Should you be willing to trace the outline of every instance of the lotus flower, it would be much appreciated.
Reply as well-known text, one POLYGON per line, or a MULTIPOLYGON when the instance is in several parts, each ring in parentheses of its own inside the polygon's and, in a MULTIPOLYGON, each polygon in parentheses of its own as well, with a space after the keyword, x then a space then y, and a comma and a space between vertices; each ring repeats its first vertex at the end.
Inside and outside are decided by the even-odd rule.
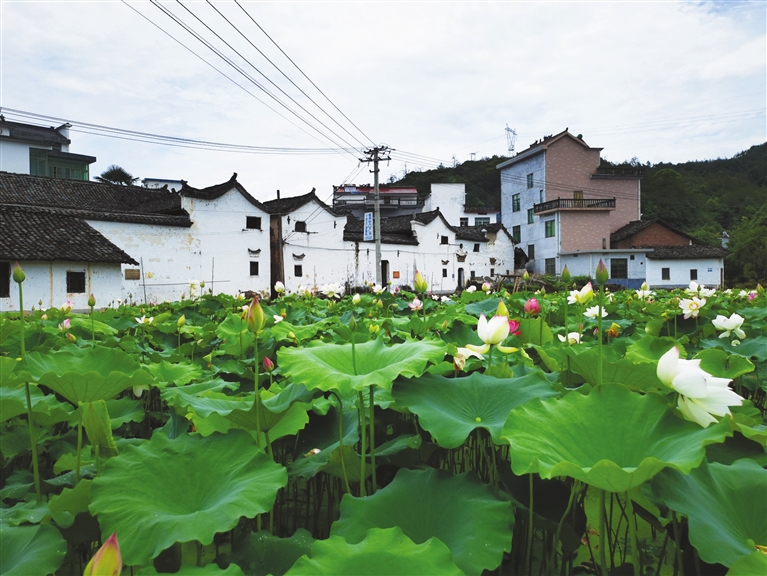
POLYGON ((119 576, 122 570, 122 559, 116 533, 113 533, 90 560, 86 566, 83 576, 119 576))
POLYGON ((688 288, 685 289, 685 293, 689 295, 698 295, 699 291, 699 286, 697 282, 693 281, 691 281, 688 287, 688 288))
POLYGON ((66 314, 72 311, 72 302, 67 300, 60 308, 61 311, 66 314))
POLYGON ((476 286, 472 286, 474 285, 470 286, 465 290, 469 293, 472 293, 476 291, 476 286))
POLYGON ((331 298, 340 299, 343 293, 343 289, 335 283, 330 283, 324 285, 320 287, 320 290, 326 297, 331 298))
POLYGON ((417 298, 415 298, 412 302, 408 304, 408 305, 412 311, 417 311, 422 309, 423 305, 422 301, 417 298))
POLYGON ((281 315, 273 315, 274 324, 276 324, 284 320, 283 316, 281 315))
POLYGON ((455 370, 464 370, 466 362, 469 357, 475 357, 479 359, 484 358, 481 354, 468 348, 462 347, 458 347, 453 361, 455 370))
POLYGON ((265 327, 266 321, 265 315, 259 301, 258 297, 254 296, 250 305, 245 312, 245 321, 248 330, 253 333, 258 333, 265 327))
POLYGON ((649 286, 647 282, 643 282, 639 290, 636 290, 637 298, 644 300, 655 294, 650 290, 649 286))
POLYGON ((383 288, 381 285, 377 284, 376 284, 372 286, 372 290, 374 294, 380 294, 382 291, 383 293, 383 288))
POLYGON ((417 293, 425 293, 428 289, 428 285, 423 276, 418 270, 415 275, 414 284, 414 288, 417 293))
POLYGON ((570 344, 576 344, 580 343, 581 339, 580 333, 576 332, 570 332, 566 337, 558 333, 558 337, 561 342, 567 342, 570 344))
POLYGON ((745 319, 736 313, 734 313, 728 318, 722 315, 718 315, 712 322, 714 326, 717 330, 725 330, 718 338, 728 338, 732 332, 739 338, 742 339, 746 337, 745 333, 741 328, 745 319))
POLYGON ((524 304, 523 309, 526 314, 533 316, 538 315, 541 311, 540 304, 536 298, 531 298, 524 304))
POLYGON ((692 299, 682 299, 679 303, 679 307, 683 310, 685 319, 692 317, 697 318, 701 308, 706 304, 706 300, 694 296, 692 299))
POLYGON ((275 369, 275 365, 274 364, 269 358, 265 356, 263 360, 263 367, 266 372, 271 372, 275 369))
POLYGON ((467 343, 466 348, 474 352, 485 354, 490 350, 491 346, 495 346, 499 350, 504 353, 510 353, 515 352, 519 349, 512 347, 505 347, 500 344, 508 337, 510 329, 508 317, 495 315, 489 322, 483 314, 481 314, 477 326, 477 333, 479 337, 485 344, 481 346, 475 346, 467 343))
POLYGON ((517 336, 521 335, 520 326, 520 322, 516 320, 509 320, 508 325, 509 323, 509 332, 514 335, 517 336))
POLYGON ((591 282, 588 282, 580 291, 576 290, 571 291, 568 297, 568 304, 579 304, 584 305, 588 303, 593 297, 593 288, 591 282))
MULTIPOLYGON (((592 306, 594 307, 587 308, 585 312, 584 311, 584 316, 594 319, 599 316, 599 306, 592 306)), ((604 319, 608 314, 607 312, 603 307, 602 312, 602 316, 604 319)))
POLYGON ((483 282, 482 286, 482 290, 485 292, 490 292, 492 287, 492 284, 489 282, 483 282))
POLYGON ((71 322, 69 318, 65 318, 58 326, 59 330, 63 332, 69 330, 71 326, 71 322))
POLYGON ((355 305, 359 304, 361 300, 361 297, 359 293, 355 293, 353 297, 352 298, 352 303, 355 305))
POLYGON ((712 416, 723 416, 730 413, 729 406, 742 404, 743 398, 731 390, 728 385, 731 380, 712 376, 700 368, 700 360, 686 360, 680 359, 679 350, 674 346, 660 358, 657 369, 657 376, 662 383, 679 393, 678 408, 686 419, 697 423, 704 428, 718 421, 712 416))
POLYGON ((151 324, 154 318, 152 317, 147 318, 146 316, 143 316, 139 318, 135 318, 136 322, 140 325, 149 324, 151 324))
POLYGON ((277 281, 274 286, 275 292, 278 294, 284 294, 285 290, 285 287, 282 281, 277 281))

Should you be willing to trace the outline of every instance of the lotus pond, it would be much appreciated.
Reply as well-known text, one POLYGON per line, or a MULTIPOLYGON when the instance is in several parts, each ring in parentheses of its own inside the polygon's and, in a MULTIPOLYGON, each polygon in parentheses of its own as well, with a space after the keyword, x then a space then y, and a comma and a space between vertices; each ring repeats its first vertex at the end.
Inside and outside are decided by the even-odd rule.
POLYGON ((767 294, 762 291, 714 291, 693 284, 686 290, 593 290, 590 286, 558 292, 490 288, 438 299, 420 284, 421 293, 390 293, 375 286, 351 298, 300 291, 263 302, 206 293, 174 303, 99 308, 76 314, 66 307, 0 315, 0 405, 2 468, 0 523, 0 574, 120 573, 104 559, 120 560, 123 574, 505 574, 763 575, 767 573, 767 493, 765 401, 767 386, 767 294))

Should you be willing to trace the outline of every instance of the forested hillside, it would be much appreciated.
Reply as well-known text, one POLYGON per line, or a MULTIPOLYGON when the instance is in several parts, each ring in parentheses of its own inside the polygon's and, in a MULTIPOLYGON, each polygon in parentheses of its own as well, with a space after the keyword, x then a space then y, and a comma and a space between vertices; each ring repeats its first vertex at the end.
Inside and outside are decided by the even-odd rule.
MULTIPOLYGON (((639 160, 619 164, 603 161, 603 165, 629 165, 645 168, 642 184, 642 206, 643 218, 661 218, 673 227, 688 233, 702 243, 719 245, 723 230, 730 235, 729 248, 732 252, 727 262, 726 273, 730 282, 753 282, 767 280, 767 143, 753 146, 731 158, 680 163, 641 164, 639 160)), ((396 184, 416 185, 420 194, 428 195, 430 183, 466 183, 467 204, 471 206, 500 206, 500 178, 496 165, 506 158, 495 156, 475 161, 468 161, 453 167, 444 167, 426 171, 409 173, 396 184)))

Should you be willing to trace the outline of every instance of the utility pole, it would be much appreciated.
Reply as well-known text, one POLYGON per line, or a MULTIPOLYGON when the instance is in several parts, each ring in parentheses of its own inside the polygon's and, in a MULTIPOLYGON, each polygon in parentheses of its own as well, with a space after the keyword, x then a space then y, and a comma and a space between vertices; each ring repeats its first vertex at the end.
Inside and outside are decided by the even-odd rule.
POLYGON ((360 160, 360 162, 373 163, 373 170, 371 170, 374 176, 374 200, 375 204, 374 213, 374 233, 376 245, 376 283, 382 286, 381 253, 381 236, 380 213, 379 172, 378 163, 382 160, 390 161, 390 157, 388 155, 391 149, 384 145, 374 147, 365 151, 366 158, 360 160))

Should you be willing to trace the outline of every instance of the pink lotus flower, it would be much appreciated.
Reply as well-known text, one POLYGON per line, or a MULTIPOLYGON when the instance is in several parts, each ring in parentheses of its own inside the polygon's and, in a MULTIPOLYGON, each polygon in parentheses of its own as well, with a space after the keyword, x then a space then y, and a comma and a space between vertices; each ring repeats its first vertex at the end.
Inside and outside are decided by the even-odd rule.
POLYGON ((85 569, 84 576, 119 576, 122 570, 122 559, 116 533, 113 533, 90 560, 85 569))
POLYGON ((417 298, 415 298, 412 302, 408 304, 408 305, 412 311, 417 311, 422 309, 423 307, 423 303, 417 298))
POLYGON ((521 335, 520 324, 520 322, 516 320, 509 320, 508 325, 509 323, 509 332, 514 335, 517 336, 521 335))
POLYGON ((533 316, 537 315, 541 312, 541 308, 539 303, 536 298, 530 298, 524 305, 523 309, 526 314, 533 316))
POLYGON ((58 326, 59 330, 63 332, 69 330, 71 326, 71 322, 69 318, 65 318, 58 326))

